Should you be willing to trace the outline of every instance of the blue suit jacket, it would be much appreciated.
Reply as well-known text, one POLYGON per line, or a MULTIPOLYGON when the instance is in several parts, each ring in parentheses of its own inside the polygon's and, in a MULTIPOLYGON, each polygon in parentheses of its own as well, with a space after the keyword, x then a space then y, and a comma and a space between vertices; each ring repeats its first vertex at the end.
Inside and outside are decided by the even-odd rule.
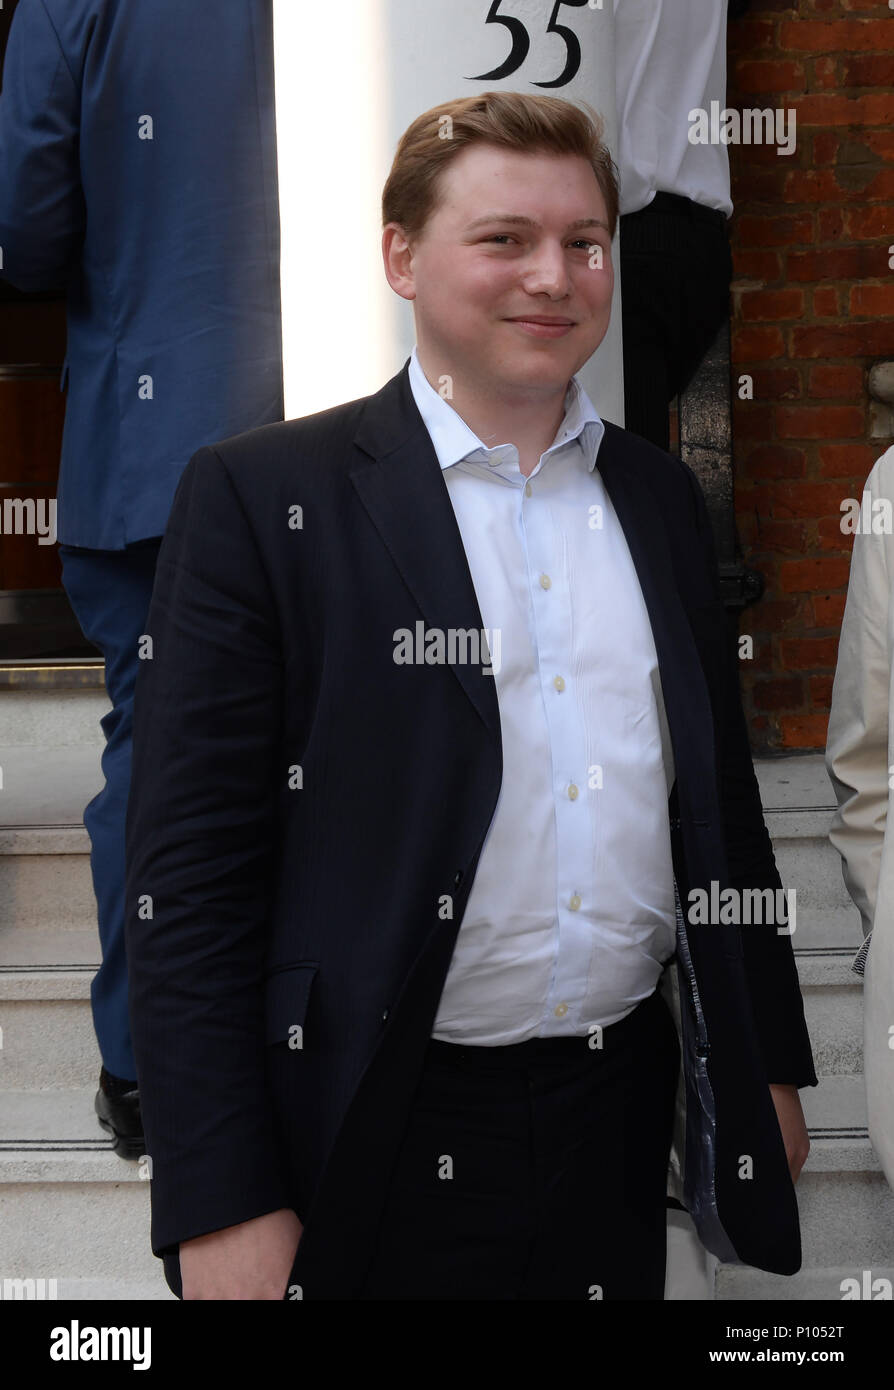
POLYGON ((10 31, 0 97, 0 244, 5 278, 22 290, 67 289, 68 350, 61 385, 69 384, 58 493, 58 537, 67 544, 112 550, 163 532, 180 474, 197 447, 283 418, 278 214, 271 7, 268 0, 222 5, 214 0, 20 0, 10 31))

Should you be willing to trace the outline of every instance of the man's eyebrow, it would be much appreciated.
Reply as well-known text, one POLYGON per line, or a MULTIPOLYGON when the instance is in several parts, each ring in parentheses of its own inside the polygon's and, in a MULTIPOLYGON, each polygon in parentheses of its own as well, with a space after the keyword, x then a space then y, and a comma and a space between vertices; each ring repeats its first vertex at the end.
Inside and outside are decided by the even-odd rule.
MULTIPOLYGON (((537 228, 541 225, 534 220, 520 215, 507 214, 495 212, 480 216, 467 225, 466 230, 470 231, 482 225, 495 222, 537 228)), ((599 227, 608 230, 607 224, 599 219, 579 219, 569 224, 564 228, 565 232, 593 227, 599 227)))

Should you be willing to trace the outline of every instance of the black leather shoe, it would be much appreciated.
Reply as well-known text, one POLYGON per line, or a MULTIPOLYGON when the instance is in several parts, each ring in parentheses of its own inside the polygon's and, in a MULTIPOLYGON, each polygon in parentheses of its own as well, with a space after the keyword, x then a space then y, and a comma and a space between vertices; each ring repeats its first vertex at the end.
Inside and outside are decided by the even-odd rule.
POLYGON ((103 1065, 100 1077, 100 1087, 95 1098, 95 1108, 100 1124, 114 1139, 114 1151, 121 1157, 127 1159, 139 1159, 145 1152, 145 1141, 141 1116, 137 1081, 118 1078, 109 1073, 103 1065))

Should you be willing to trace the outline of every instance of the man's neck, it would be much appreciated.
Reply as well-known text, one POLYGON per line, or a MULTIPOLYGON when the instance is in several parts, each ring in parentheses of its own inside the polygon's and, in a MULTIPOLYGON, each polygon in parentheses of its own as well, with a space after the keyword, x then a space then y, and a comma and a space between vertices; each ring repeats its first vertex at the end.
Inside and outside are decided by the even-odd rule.
MULTIPOLYGON (((455 374, 448 373, 451 377, 452 393, 447 399, 451 406, 488 449, 500 444, 511 443, 518 449, 520 470, 525 477, 529 477, 545 451, 552 445, 564 417, 567 385, 552 397, 536 394, 533 399, 521 392, 516 398, 488 396, 455 374)), ((434 390, 439 390, 439 383, 445 373, 433 367, 428 371, 422 353, 417 345, 417 356, 421 369, 434 390)))

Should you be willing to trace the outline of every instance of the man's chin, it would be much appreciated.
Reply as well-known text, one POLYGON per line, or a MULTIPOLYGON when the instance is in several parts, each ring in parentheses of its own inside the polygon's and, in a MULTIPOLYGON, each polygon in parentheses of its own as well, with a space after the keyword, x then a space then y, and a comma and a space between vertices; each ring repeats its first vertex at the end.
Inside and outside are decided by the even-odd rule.
POLYGON ((529 353, 509 360, 503 359, 498 370, 491 374, 498 376, 505 385, 530 390, 536 389, 545 393, 567 387, 568 383, 587 359, 580 360, 579 356, 557 355, 551 357, 544 353, 529 353))
POLYGON ((504 371, 528 375, 532 381, 547 385, 553 380, 570 379, 593 355, 605 339, 607 329, 588 344, 579 340, 575 344, 572 352, 570 340, 544 339, 533 338, 523 344, 511 357, 507 354, 503 359, 504 371), (558 351, 561 346, 565 351, 558 351))

